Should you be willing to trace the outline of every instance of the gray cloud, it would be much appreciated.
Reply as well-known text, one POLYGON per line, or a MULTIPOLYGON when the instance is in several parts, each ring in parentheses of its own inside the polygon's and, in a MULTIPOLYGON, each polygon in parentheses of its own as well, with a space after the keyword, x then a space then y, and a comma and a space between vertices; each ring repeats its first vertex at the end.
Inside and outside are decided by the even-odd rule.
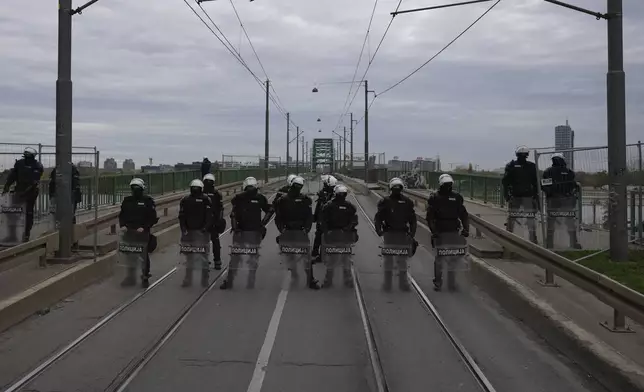
MULTIPOLYGON (((444 162, 472 162, 491 169, 503 165, 517 144, 540 146, 553 144, 554 127, 569 118, 580 145, 604 145, 606 138, 605 78, 606 70, 606 22, 537 0, 503 0, 489 15, 428 66, 396 88, 376 99, 370 111, 370 151, 409 158, 440 155, 444 162)), ((101 1, 74 18, 73 69, 74 91, 74 145, 97 145, 103 157, 134 158, 140 166, 153 156, 156 162, 191 161, 207 154, 215 159, 223 154, 254 155, 263 154, 264 116, 264 93, 255 80, 210 33, 181 0, 101 1)), ((338 120, 350 86, 319 84, 319 94, 310 93, 316 83, 351 80, 373 4, 372 0, 305 2, 286 0, 234 1, 282 103, 310 142, 314 137, 329 137, 338 120)), ((21 0, 6 0, 0 20, 0 43, 3 77, 0 81, 0 126, 3 142, 54 143, 57 24, 56 4, 43 0, 31 0, 29 13, 21 0)), ((372 90, 383 91, 434 54, 487 8, 489 3, 451 9, 397 16, 367 76, 372 90)), ((644 36, 644 3, 625 1, 625 66, 627 74, 627 140, 641 139, 644 126, 644 42, 637 38, 644 36)), ((219 0, 202 4, 260 79, 265 77, 241 31, 229 1, 219 0)), ((357 78, 363 74, 367 56, 373 54, 398 0, 380 0, 357 78)), ((286 120, 271 106, 271 156, 284 156, 286 120)), ((360 90, 350 110, 358 120, 364 114, 364 95, 360 90)), ((355 152, 363 152, 363 122, 354 133, 355 152)), ((584 0, 583 7, 604 11, 605 0, 584 0)), ((401 9, 427 6, 427 0, 405 0, 401 9)))

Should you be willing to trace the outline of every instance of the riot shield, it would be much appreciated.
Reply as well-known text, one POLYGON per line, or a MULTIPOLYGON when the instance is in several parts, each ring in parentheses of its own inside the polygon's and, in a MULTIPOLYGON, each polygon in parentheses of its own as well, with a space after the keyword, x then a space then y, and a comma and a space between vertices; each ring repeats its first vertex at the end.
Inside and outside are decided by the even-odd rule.
POLYGON ((537 228, 540 217, 538 213, 537 202, 536 200, 530 197, 514 197, 509 200, 508 205, 508 213, 506 225, 507 231, 511 232, 528 240, 534 243, 538 243, 537 236, 538 231, 537 228))
POLYGON ((580 248, 578 236, 577 205, 577 201, 575 197, 553 197, 547 199, 546 203, 547 213, 546 240, 545 244, 548 249, 567 250, 580 248))
POLYGON ((386 271, 393 271, 397 269, 401 271, 408 271, 408 259, 412 254, 412 239, 406 232, 387 232, 383 234, 383 245, 380 246, 382 259, 383 259, 383 269, 386 271))
POLYGON ((57 230, 56 209, 56 197, 50 197, 48 203, 49 201, 48 210, 49 212, 47 216, 45 224, 46 226, 46 233, 50 233, 57 230))
POLYGON ((10 192, 2 196, 0 200, 0 246, 9 247, 17 245, 23 242, 26 219, 26 204, 19 196, 12 192, 10 192))
POLYGON ((341 266, 343 278, 346 287, 353 287, 353 279, 351 271, 351 267, 353 251, 353 247, 355 242, 355 232, 338 230, 334 230, 322 234, 321 253, 322 259, 326 266, 326 273, 323 287, 328 288, 332 287, 337 268, 336 267, 341 266))
POLYGON ((115 269, 116 281, 121 287, 134 286, 137 282, 137 276, 142 276, 144 263, 147 256, 147 250, 149 235, 147 232, 141 232, 131 229, 127 229, 121 232, 118 245, 119 257, 115 269))
POLYGON ((226 280, 226 284, 231 288, 235 279, 241 274, 246 274, 247 288, 254 288, 256 272, 259 266, 259 261, 260 255, 259 251, 262 238, 262 233, 259 231, 239 231, 233 233, 232 245, 230 245, 230 260, 228 268, 228 274, 226 280))
POLYGON ((434 241, 434 245, 436 252, 434 264, 435 284, 440 283, 444 280, 444 274, 446 271, 448 289, 454 290, 467 285, 469 282, 467 271, 468 273, 470 266, 468 255, 468 245, 466 239, 457 232, 451 232, 447 233, 441 233, 434 241))
POLYGON ((310 261, 311 245, 309 236, 302 230, 286 230, 280 234, 278 239, 280 251, 284 263, 286 267, 291 273, 293 280, 296 280, 299 276, 299 264, 305 270, 310 267, 310 261))
POLYGON ((207 286, 208 282, 209 266, 208 256, 210 251, 210 237, 209 232, 204 232, 200 230, 189 231, 185 234, 181 236, 179 250, 181 256, 181 268, 183 271, 184 279, 182 283, 183 288, 192 286, 194 269, 201 271, 202 279, 202 286, 207 286))

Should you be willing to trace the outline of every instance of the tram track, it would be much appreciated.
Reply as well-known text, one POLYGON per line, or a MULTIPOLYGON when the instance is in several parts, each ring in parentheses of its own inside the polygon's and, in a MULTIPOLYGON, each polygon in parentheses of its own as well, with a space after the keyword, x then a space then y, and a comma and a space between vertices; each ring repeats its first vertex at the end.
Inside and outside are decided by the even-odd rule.
MULTIPOLYGON (((117 321, 119 317, 125 313, 127 309, 131 308, 157 289, 181 268, 173 267, 148 287, 123 303, 92 326, 71 342, 47 358, 19 379, 8 386, 3 392, 14 392, 19 391, 33 383, 51 367, 78 348, 91 337, 95 335, 106 326, 117 321)), ((123 391, 135 377, 174 334, 188 317, 192 311, 222 278, 228 270, 228 266, 224 266, 214 278, 207 288, 201 291, 197 297, 190 301, 180 314, 169 325, 162 333, 160 338, 155 339, 140 356, 123 368, 105 391, 123 391)), ((230 232, 230 227, 219 235, 219 239, 230 232)), ((270 189, 271 194, 269 201, 275 196, 274 189, 270 189)))
MULTIPOLYGON (((476 362, 473 357, 459 340, 443 319, 434 305, 418 283, 408 271, 408 278, 414 293, 422 306, 435 321, 438 324, 444 335, 467 368, 469 372, 482 392, 496 392, 496 390, 476 362)), ((356 296, 359 304, 373 372, 377 387, 379 392, 389 392, 390 390, 387 384, 386 374, 381 361, 377 341, 374 336, 369 314, 365 305, 364 297, 359 282, 359 274, 353 266, 352 271, 354 278, 356 296)), ((372 231, 376 234, 375 225, 361 204, 352 192, 351 194, 353 200, 363 216, 369 224, 372 231)))

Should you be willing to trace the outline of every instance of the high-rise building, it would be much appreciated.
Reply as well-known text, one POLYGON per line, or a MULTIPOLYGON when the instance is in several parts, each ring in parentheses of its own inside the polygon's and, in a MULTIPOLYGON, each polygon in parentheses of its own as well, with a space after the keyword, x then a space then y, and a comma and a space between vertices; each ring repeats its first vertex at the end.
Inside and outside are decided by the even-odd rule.
MULTIPOLYGON (((566 125, 560 125, 555 127, 555 151, 569 150, 574 148, 574 132, 569 125, 568 120, 566 120, 566 125)), ((573 151, 564 151, 563 154, 566 161, 567 165, 570 169, 574 170, 574 156, 573 151)))
POLYGON ((131 159, 125 159, 123 163, 123 170, 126 171, 134 171, 135 169, 135 164, 133 160, 131 159))
POLYGON ((116 170, 117 168, 117 163, 114 158, 107 158, 104 162, 104 169, 109 170, 116 170))

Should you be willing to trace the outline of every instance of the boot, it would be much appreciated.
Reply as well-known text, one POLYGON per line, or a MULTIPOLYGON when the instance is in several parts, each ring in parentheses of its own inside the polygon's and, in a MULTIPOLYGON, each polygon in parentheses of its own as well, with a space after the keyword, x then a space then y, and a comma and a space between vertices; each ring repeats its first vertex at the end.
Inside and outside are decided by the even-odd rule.
POLYGON ((353 275, 352 277, 351 270, 349 269, 344 269, 343 271, 344 283, 345 287, 349 288, 353 288, 354 286, 353 275))
POLYGON ((434 291, 440 292, 442 289, 442 280, 440 279, 434 278, 433 281, 434 287, 434 291))
POLYGON ((220 286, 220 290, 232 289, 236 270, 229 270, 227 276, 227 277, 220 286))
POLYGON ((191 269, 185 269, 186 273, 184 279, 182 283, 182 287, 190 287, 192 284, 193 274, 193 270, 191 269))
POLYGON ((569 232, 570 243, 570 247, 576 249, 582 249, 582 247, 578 240, 577 233, 576 231, 573 231, 569 232))
POLYGON ((393 271, 385 271, 384 274, 383 290, 386 291, 391 291, 392 287, 393 271))
POLYGON ((332 269, 327 269, 325 276, 325 279, 323 284, 323 288, 330 288, 333 286, 334 270, 332 269))
POLYGON ((249 289, 254 289, 255 285, 256 277, 256 270, 249 270, 248 275, 247 285, 246 288, 249 289))
POLYGON ((399 274, 399 287, 401 291, 405 291, 406 292, 410 291, 410 287, 408 279, 407 271, 400 271, 399 274))
POLYGON ((147 289, 149 286, 149 278, 148 274, 142 274, 141 279, 141 287, 145 289, 147 289))
POLYGON ((205 288, 209 287, 209 271, 208 269, 204 269, 202 270, 201 279, 201 286, 205 288))
POLYGON ((132 286, 136 284, 136 281, 135 270, 129 268, 127 271, 127 275, 121 283, 121 286, 124 287, 132 286))

